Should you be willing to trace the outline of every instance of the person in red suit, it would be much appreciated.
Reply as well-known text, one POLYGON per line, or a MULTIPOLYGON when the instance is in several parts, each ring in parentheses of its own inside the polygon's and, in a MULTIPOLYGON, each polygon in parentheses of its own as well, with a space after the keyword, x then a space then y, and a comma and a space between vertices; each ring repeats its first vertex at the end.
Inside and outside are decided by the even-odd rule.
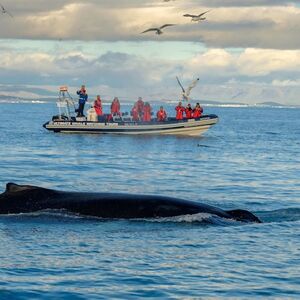
POLYGON ((191 106, 191 104, 188 104, 185 109, 186 118, 189 119, 193 118, 193 110, 191 106))
POLYGON ((166 121, 167 117, 167 114, 163 107, 164 106, 160 106, 160 109, 157 113, 157 121, 161 122, 166 121))
POLYGON ((121 116, 120 107, 120 103, 118 98, 116 96, 112 102, 111 107, 111 114, 110 114, 107 116, 107 120, 108 122, 113 120, 113 116, 121 116))
POLYGON ((139 116, 137 106, 135 103, 131 111, 132 116, 132 120, 135 121, 139 121, 139 116))
POLYGON ((147 101, 144 105, 143 110, 143 121, 147 122, 151 121, 151 112, 152 110, 150 105, 147 101))
POLYGON ((185 112, 185 108, 183 107, 181 102, 179 102, 178 106, 175 107, 176 113, 176 119, 178 120, 182 120, 183 118, 183 113, 185 112))
POLYGON ((102 106, 102 102, 100 96, 101 95, 97 95, 97 97, 95 101, 94 102, 94 108, 96 112, 97 116, 102 116, 103 114, 102 106))
POLYGON ((111 107, 111 114, 113 115, 117 115, 121 116, 120 109, 120 103, 118 98, 116 96, 112 102, 111 107))
POLYGON ((197 103, 193 111, 193 116, 194 118, 198 118, 201 117, 201 116, 203 112, 203 108, 199 105, 201 104, 197 103))
POLYGON ((140 121, 141 120, 142 120, 143 115, 144 103, 141 97, 139 97, 137 102, 136 103, 137 108, 140 121))

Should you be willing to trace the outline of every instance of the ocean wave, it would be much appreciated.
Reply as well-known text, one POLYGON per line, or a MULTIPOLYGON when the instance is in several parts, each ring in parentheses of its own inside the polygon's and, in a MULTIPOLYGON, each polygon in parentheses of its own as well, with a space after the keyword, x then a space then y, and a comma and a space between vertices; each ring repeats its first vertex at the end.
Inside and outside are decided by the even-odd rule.
POLYGON ((300 208, 294 208, 290 207, 292 208, 276 209, 278 210, 268 211, 259 211, 254 213, 262 220, 262 221, 266 223, 281 222, 292 222, 299 221, 300 219, 300 208))
POLYGON ((242 223, 232 219, 226 219, 212 214, 204 213, 200 213, 196 214, 188 215, 183 215, 171 217, 152 218, 148 219, 136 219, 136 221, 143 221, 155 223, 182 223, 199 224, 224 225, 233 225, 240 224, 242 223))
POLYGON ((117 221, 139 222, 158 223, 182 223, 195 224, 212 225, 227 226, 232 225, 243 224, 241 222, 231 219, 225 219, 221 217, 211 214, 205 213, 201 213, 189 215, 183 215, 171 217, 146 218, 118 219, 112 219, 104 218, 93 216, 87 216, 75 213, 73 213, 63 209, 61 210, 54 210, 48 209, 42 211, 26 213, 14 214, 2 215, 1 218, 5 218, 12 219, 17 221, 30 219, 47 220, 66 221, 70 220, 93 221, 100 221, 104 222, 117 221))
MULTIPOLYGON (((70 212, 64 209, 55 210, 54 208, 40 211, 27 213, 1 215, 1 218, 10 218, 20 220, 29 218, 32 219, 36 219, 75 220, 87 220, 110 221, 122 221, 137 222, 160 223, 174 223, 205 224, 220 225, 225 226, 243 224, 247 224, 231 219, 226 219, 213 214, 203 213, 184 215, 169 217, 148 218, 116 219, 110 219, 93 216, 88 216, 76 213, 70 212)), ((279 209, 271 211, 258 211, 254 213, 265 223, 275 223, 300 221, 300 208, 286 208, 284 209, 279 209)))

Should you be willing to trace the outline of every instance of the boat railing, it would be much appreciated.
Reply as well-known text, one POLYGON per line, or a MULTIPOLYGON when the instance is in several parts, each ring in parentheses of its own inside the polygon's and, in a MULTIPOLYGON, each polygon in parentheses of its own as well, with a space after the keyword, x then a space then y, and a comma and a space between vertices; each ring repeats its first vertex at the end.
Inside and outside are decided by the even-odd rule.
POLYGON ((59 111, 59 115, 61 118, 62 119, 68 117, 66 118, 71 119, 72 117, 72 115, 71 110, 73 109, 75 113, 76 110, 74 101, 71 95, 69 94, 68 89, 66 86, 62 86, 59 91, 59 95, 57 103, 56 102, 59 111))

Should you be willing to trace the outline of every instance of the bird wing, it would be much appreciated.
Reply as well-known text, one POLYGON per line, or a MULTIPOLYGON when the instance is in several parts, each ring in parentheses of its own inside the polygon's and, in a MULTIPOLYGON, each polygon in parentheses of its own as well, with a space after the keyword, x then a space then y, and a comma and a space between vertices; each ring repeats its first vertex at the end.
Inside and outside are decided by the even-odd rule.
POLYGON ((9 11, 5 10, 5 11, 9 16, 13 18, 13 16, 9 11))
POLYGON ((185 92, 185 90, 182 85, 178 77, 176 76, 177 81, 181 88, 183 92, 184 94, 185 92))
POLYGON ((159 29, 157 28, 150 28, 140 33, 145 33, 151 31, 156 31, 159 29))
POLYGON ((186 14, 182 15, 185 17, 193 17, 191 18, 196 17, 198 17, 196 15, 186 14))
POLYGON ((191 91, 197 84, 199 80, 199 78, 198 78, 192 82, 189 86, 186 91, 186 94, 188 97, 191 91))
POLYGON ((169 26, 173 26, 177 24, 166 24, 162 25, 159 29, 162 29, 169 26))
POLYGON ((2 12, 2 13, 6 13, 10 16, 13 17, 13 16, 8 10, 7 11, 1 3, 0 5, 2 12))
POLYGON ((200 17, 207 13, 211 11, 212 10, 208 10, 208 11, 202 13, 197 16, 198 17, 200 17))

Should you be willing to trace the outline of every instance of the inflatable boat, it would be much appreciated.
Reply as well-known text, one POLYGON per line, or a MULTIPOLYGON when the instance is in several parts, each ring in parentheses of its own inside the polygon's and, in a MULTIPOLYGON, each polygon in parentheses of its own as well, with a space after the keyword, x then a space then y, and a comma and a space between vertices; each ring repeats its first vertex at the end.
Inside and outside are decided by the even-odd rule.
POLYGON ((44 124, 44 128, 53 132, 74 133, 122 134, 138 135, 139 134, 147 135, 160 134, 165 134, 188 135, 193 136, 202 134, 212 126, 218 122, 218 117, 215 115, 204 115, 196 119, 187 119, 178 121, 174 118, 169 118, 163 122, 158 122, 154 120, 147 122, 138 122, 120 118, 113 118, 111 122, 91 121, 83 120, 83 118, 62 119, 55 118, 51 121, 44 124))
POLYGON ((107 114, 100 117, 96 116, 94 109, 92 108, 87 111, 87 117, 73 117, 70 111, 74 106, 74 102, 70 97, 66 90, 61 90, 61 94, 58 102, 59 114, 43 125, 44 128, 50 131, 65 133, 80 133, 103 134, 136 135, 180 135, 197 136, 203 133, 218 122, 218 117, 215 115, 204 115, 195 119, 190 119, 176 120, 176 118, 168 118, 164 121, 160 122, 155 118, 148 122, 138 121, 134 121, 131 116, 125 113, 121 116, 114 116, 109 119, 107 114))

